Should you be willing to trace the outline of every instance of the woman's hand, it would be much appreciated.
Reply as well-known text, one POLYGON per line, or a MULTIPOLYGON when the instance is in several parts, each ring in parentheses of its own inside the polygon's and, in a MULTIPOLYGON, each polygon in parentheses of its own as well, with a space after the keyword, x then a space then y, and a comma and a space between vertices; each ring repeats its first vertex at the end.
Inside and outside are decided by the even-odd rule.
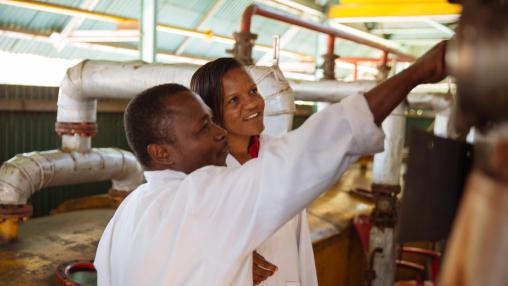
POLYGON ((267 261, 265 258, 255 251, 253 253, 253 279, 254 285, 257 285, 267 279, 274 274, 278 267, 274 265, 267 261))

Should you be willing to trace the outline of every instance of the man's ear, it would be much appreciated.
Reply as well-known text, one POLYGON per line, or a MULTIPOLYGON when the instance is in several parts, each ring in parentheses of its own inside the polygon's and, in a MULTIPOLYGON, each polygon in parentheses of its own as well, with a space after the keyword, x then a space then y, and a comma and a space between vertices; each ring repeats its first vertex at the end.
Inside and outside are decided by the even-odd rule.
POLYGON ((171 145, 165 144, 149 144, 147 147, 147 151, 153 163, 170 167, 174 165, 175 163, 175 150, 171 145))

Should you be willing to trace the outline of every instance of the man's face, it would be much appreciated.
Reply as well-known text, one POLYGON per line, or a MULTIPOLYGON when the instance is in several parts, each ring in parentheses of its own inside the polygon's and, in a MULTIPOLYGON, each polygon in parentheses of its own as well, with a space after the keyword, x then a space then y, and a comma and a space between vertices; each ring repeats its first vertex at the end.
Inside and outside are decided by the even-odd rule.
POLYGON ((173 145, 174 153, 173 158, 175 163, 173 169, 188 173, 205 166, 212 165, 225 166, 225 160, 228 153, 228 146, 226 138, 227 132, 212 122, 210 110, 202 101, 199 97, 189 92, 182 92, 171 97, 166 97, 161 103, 167 102, 175 112, 171 120, 171 125, 176 141, 173 145))

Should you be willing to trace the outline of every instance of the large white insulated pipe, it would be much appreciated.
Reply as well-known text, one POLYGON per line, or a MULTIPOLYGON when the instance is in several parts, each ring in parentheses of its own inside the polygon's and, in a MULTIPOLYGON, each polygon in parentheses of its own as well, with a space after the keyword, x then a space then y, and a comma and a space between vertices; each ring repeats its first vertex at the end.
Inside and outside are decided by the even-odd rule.
POLYGON ((146 89, 160 84, 172 82, 188 86, 191 76, 198 67, 194 65, 178 64, 171 65, 165 64, 149 64, 142 62, 119 62, 86 60, 73 67, 69 68, 60 86, 58 99, 57 122, 72 122, 76 123, 96 121, 96 99, 105 98, 120 98, 129 99, 146 89))
POLYGON ((287 132, 292 129, 293 116, 295 109, 293 93, 289 83, 284 76, 278 67, 262 68, 264 67, 248 66, 247 70, 257 85, 258 89, 264 98, 265 102, 264 119, 265 128, 264 133, 273 136, 279 136, 287 132))
MULTIPOLYGON (((92 123, 96 121, 96 99, 103 98, 131 98, 147 88, 164 83, 176 83, 189 86, 191 77, 200 66, 185 64, 149 64, 141 62, 129 62, 123 63, 115 62, 86 60, 69 69, 61 85, 59 92, 57 122, 79 123, 84 122, 92 123)), ((251 66, 246 68, 258 86, 259 91, 265 97, 265 115, 267 115, 267 129, 272 131, 271 120, 283 127, 290 126, 295 109, 293 96, 289 84, 278 67, 269 67, 251 66)), ((277 129, 272 133, 278 133, 277 129)))
POLYGON ((110 148, 100 148, 84 153, 74 151, 64 152, 57 150, 27 153, 18 155, 3 164, 0 170, 0 203, 5 204, 26 204, 29 197, 42 188, 47 187, 99 181, 112 180, 112 189, 118 191, 131 191, 143 182, 143 176, 141 167, 132 153, 120 149, 110 148))
MULTIPOLYGON (((376 81, 371 81, 367 80, 346 82, 334 80, 322 80, 317 82, 305 81, 290 81, 291 86, 295 100, 331 102, 337 102, 348 96, 367 92, 379 83, 376 81)), ((450 105, 452 98, 450 91, 450 86, 447 84, 422 84, 413 89, 407 98, 410 107, 415 108, 437 110, 443 109, 450 105)))

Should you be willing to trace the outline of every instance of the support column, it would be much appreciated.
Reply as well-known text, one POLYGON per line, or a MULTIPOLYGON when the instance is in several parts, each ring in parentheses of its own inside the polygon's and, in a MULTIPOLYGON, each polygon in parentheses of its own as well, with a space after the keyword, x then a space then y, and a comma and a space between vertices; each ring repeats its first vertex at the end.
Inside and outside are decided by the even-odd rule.
POLYGON ((400 173, 402 162, 402 152, 404 145, 405 121, 405 104, 401 103, 385 120, 382 125, 383 130, 385 133, 385 152, 374 155, 372 192, 375 199, 375 206, 370 219, 373 226, 370 233, 369 248, 369 258, 370 272, 369 279, 370 285, 379 286, 392 286, 394 281, 396 253, 395 248, 396 241, 395 236, 395 227, 397 220, 397 195, 400 191, 400 173))
POLYGON ((142 0, 141 7, 140 34, 139 48, 141 61, 142 60, 146 62, 152 63, 156 61, 156 29, 157 21, 156 12, 157 0, 142 0))

